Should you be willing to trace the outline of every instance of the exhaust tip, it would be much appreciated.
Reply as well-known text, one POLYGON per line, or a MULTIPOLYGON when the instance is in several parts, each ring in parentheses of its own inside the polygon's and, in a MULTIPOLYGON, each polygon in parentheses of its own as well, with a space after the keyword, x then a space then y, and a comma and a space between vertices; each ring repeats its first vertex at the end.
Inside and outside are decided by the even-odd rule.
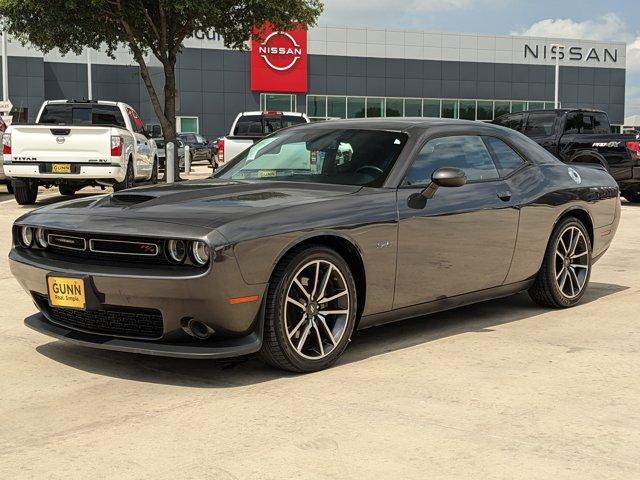
POLYGON ((200 340, 204 340, 208 339, 215 334, 215 330, 214 330, 203 322, 192 318, 182 322, 182 327, 185 332, 195 338, 200 340))

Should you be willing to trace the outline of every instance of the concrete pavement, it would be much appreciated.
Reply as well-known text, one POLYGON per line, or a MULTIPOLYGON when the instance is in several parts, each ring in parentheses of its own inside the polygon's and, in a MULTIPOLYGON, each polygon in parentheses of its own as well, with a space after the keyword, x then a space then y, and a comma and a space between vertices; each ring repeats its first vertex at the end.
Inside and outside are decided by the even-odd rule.
MULTIPOLYGON (((581 305, 569 310, 548 310, 537 307, 524 294, 357 333, 342 360, 332 369, 309 375, 293 375, 270 369, 253 359, 224 362, 178 360, 87 349, 58 342, 25 328, 22 321, 36 309, 9 272, 7 259, 12 221, 30 208, 18 207, 0 188, 0 478, 247 479, 380 479, 471 478, 640 479, 640 222, 640 205, 623 204, 621 227, 611 249, 594 268, 590 286, 581 305)), ((59 200, 55 195, 42 203, 59 200)))

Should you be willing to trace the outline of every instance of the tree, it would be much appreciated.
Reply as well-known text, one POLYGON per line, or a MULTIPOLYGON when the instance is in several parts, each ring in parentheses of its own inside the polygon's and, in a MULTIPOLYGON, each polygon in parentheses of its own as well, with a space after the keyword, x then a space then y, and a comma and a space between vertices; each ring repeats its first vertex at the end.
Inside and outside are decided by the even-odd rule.
MULTIPOLYGON (((226 47, 244 49, 254 27, 269 23, 280 29, 286 29, 298 24, 313 25, 323 8, 320 0, 0 0, 0 21, 4 30, 24 43, 29 43, 46 53, 57 47, 63 54, 71 52, 79 54, 86 48, 105 49, 111 56, 118 45, 127 45, 139 67, 139 71, 162 129, 166 143, 176 139, 176 62, 184 40, 197 30, 207 31, 214 30, 223 37, 226 47), (154 86, 145 58, 150 53, 159 60, 164 70, 164 106, 154 86)), ((179 173, 176 148, 175 173, 179 173)))

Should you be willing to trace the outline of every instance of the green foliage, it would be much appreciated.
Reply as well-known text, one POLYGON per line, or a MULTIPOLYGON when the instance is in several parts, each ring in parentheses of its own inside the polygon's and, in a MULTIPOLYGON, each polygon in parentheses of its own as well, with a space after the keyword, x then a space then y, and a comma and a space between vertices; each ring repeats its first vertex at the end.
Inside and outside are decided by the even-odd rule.
POLYGON ((279 27, 285 28, 295 23, 313 25, 323 8, 320 0, 79 0, 0 0, 0 15, 3 28, 13 36, 24 42, 28 42, 46 52, 56 47, 63 53, 73 52, 80 53, 85 46, 97 49, 106 47, 111 51, 120 43, 125 43, 135 50, 150 51, 162 61, 167 60, 171 52, 177 53, 184 39, 196 30, 207 31, 211 29, 222 35, 227 46, 233 48, 242 48, 253 25, 260 25, 268 21, 279 27))

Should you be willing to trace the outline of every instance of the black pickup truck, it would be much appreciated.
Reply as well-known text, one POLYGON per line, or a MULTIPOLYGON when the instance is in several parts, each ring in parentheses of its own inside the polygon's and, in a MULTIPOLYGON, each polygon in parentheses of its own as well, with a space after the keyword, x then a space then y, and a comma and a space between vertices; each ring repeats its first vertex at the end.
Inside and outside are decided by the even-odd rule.
POLYGON ((621 193, 629 202, 640 203, 640 140, 635 135, 613 134, 606 113, 598 110, 572 109, 551 110, 525 111, 504 115, 494 120, 493 123, 516 130, 531 138, 565 163, 597 163, 603 165, 615 179, 620 187, 621 193))

